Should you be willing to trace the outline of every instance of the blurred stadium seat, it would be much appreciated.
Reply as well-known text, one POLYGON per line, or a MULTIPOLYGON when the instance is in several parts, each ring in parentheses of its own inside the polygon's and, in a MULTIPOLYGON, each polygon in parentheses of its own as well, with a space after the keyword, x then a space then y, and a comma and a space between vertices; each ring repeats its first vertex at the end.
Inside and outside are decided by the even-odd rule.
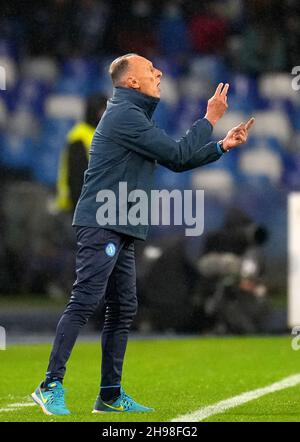
POLYGON ((259 92, 263 98, 265 97, 271 100, 282 99, 288 99, 297 103, 300 104, 300 96, 291 86, 292 78, 289 73, 269 73, 261 76, 259 80, 259 92))
POLYGON ((226 201, 230 201, 232 199, 235 188, 233 175, 228 170, 221 168, 213 169, 201 171, 195 171, 192 176, 192 184, 194 189, 204 190, 206 196, 214 196, 226 201))
POLYGON ((282 174, 283 170, 283 166, 280 155, 266 145, 263 142, 256 145, 251 149, 243 150, 240 154, 239 161, 239 165, 241 173, 247 178, 255 176, 255 177, 259 176, 268 178, 273 184, 278 185, 280 181, 282 174))
POLYGON ((34 156, 32 158, 32 170, 34 178, 41 183, 51 187, 55 187, 57 178, 57 173, 59 161, 59 151, 52 148, 52 146, 47 145, 35 146, 34 156))
POLYGON ((3 138, 1 143, 2 145, 1 162, 4 166, 8 167, 12 167, 16 169, 30 169, 32 163, 34 144, 31 138, 21 138, 17 135, 7 133, 3 138))
POLYGON ((37 116, 41 116, 43 109, 44 101, 47 96, 49 92, 49 86, 43 82, 33 77, 22 77, 16 86, 14 93, 14 100, 12 108, 15 110, 21 108, 26 111, 33 113, 37 116))
POLYGON ((45 115, 50 118, 59 118, 82 119, 84 112, 84 101, 81 97, 72 95, 71 96, 67 95, 52 95, 47 98, 45 105, 45 115))
POLYGON ((9 87, 13 87, 17 81, 18 79, 18 67, 14 60, 8 56, 4 55, 4 56, 0 55, 0 65, 5 71, 6 85, 7 89, 9 87))
POLYGON ((32 138, 32 137, 36 138, 39 132, 39 125, 37 120, 35 116, 29 112, 26 108, 20 108, 13 113, 10 117, 8 121, 7 127, 10 132, 17 136, 22 138, 27 137, 32 138))
POLYGON ((3 128, 4 128, 7 120, 8 115, 7 114, 7 107, 5 102, 3 98, 1 96, 0 99, 0 127, 3 128))
POLYGON ((51 58, 43 57, 39 57, 35 58, 31 57, 32 58, 26 58, 22 61, 21 68, 21 73, 22 77, 26 77, 50 84, 54 83, 57 78, 58 74, 58 67, 56 62, 51 58))
POLYGON ((272 110, 268 111, 259 111, 255 113, 256 122, 253 128, 252 134, 259 136, 267 136, 276 138, 283 143, 288 143, 292 134, 291 127, 288 117, 283 111, 277 110, 272 110))
POLYGON ((231 128, 236 126, 241 122, 245 122, 248 120, 248 116, 244 114, 246 113, 235 111, 237 112, 234 112, 228 111, 220 121, 218 121, 218 122, 214 128, 214 136, 218 139, 222 139, 231 128))

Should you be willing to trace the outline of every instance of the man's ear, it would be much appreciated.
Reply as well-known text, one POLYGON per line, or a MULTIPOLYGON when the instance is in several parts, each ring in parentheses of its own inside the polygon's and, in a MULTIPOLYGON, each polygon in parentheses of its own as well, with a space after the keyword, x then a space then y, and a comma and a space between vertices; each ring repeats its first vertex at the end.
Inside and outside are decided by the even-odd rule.
POLYGON ((128 87, 135 89, 139 89, 140 86, 138 80, 133 76, 129 76, 126 81, 128 87))

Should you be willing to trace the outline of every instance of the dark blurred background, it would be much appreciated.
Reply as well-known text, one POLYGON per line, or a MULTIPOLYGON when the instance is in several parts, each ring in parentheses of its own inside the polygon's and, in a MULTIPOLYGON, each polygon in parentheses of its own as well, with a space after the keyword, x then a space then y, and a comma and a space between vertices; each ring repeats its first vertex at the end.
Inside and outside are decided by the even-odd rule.
MULTIPOLYGON (((221 139, 230 127, 254 115, 256 122, 247 146, 232 152, 210 166, 179 175, 161 167, 157 168, 157 187, 164 189, 205 189, 205 229, 202 237, 186 238, 183 227, 175 226, 152 227, 147 243, 137 242, 137 267, 140 310, 134 329, 145 332, 272 333, 286 331, 287 223, 287 195, 300 188, 300 93, 292 89, 292 68, 300 63, 300 3, 295 0, 150 1, 144 0, 121 1, 69 0, 20 2, 11 0, 1 2, 0 37, 0 64, 6 71, 6 90, 0 91, 0 168, 1 182, 0 205, 0 323, 10 330, 53 331, 57 317, 69 295, 74 277, 75 242, 71 226, 71 213, 59 211, 55 203, 56 187, 60 157, 65 145, 68 131, 83 118, 86 97, 98 93, 110 97, 111 85, 107 73, 108 66, 115 57, 128 52, 136 52, 151 59, 163 72, 162 98, 155 115, 156 122, 172 136, 181 137, 197 117, 205 115, 207 100, 212 94, 218 82, 230 82, 229 110, 214 130, 214 139, 221 139)), ((100 312, 89 325, 91 330, 99 328, 100 312)))

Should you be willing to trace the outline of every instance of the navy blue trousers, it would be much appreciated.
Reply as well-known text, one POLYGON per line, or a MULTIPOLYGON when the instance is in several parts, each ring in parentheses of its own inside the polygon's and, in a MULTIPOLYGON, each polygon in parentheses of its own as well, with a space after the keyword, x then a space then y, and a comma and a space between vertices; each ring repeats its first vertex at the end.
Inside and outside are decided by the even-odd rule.
POLYGON ((74 284, 70 300, 57 326, 55 338, 47 372, 47 377, 63 378, 66 370, 66 365, 81 328, 86 324, 89 318, 98 306, 100 302, 104 302, 105 316, 101 342, 102 349, 101 386, 113 386, 121 384, 121 377, 129 330, 137 310, 135 259, 133 238, 103 228, 83 227, 76 227, 78 251, 76 257, 76 272, 77 278, 74 284))

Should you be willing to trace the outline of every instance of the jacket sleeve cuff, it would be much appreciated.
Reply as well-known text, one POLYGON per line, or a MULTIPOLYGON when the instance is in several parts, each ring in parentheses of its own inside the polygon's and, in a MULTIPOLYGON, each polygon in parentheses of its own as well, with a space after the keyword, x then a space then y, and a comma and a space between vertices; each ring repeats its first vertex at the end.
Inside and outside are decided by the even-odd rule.
POLYGON ((206 122, 208 127, 209 127, 210 131, 212 132, 213 131, 213 127, 211 123, 210 123, 208 119, 204 118, 202 120, 206 122))
POLYGON ((219 143, 218 141, 216 144, 216 146, 217 152, 221 155, 223 155, 224 152, 223 151, 221 148, 220 144, 219 143))

